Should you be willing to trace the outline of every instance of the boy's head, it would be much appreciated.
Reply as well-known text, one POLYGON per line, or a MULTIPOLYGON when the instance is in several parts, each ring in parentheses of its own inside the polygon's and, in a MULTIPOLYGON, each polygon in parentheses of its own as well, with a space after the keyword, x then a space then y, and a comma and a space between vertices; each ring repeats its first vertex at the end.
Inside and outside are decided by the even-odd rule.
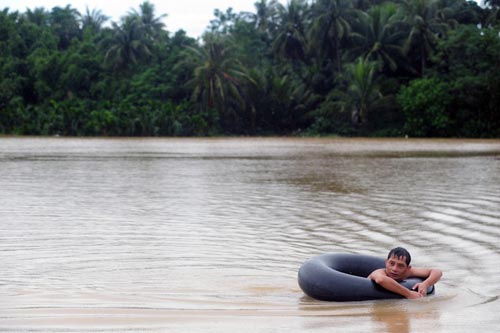
POLYGON ((410 269, 410 265, 411 257, 409 253, 405 248, 398 247, 391 250, 388 255, 387 259, 385 262, 385 269, 386 275, 397 281, 404 279, 406 275, 406 272, 410 269))
POLYGON ((396 247, 396 248, 391 249, 388 255, 387 259, 389 259, 392 257, 400 258, 403 259, 404 257, 404 262, 405 260, 407 266, 410 266, 411 258, 411 256, 409 252, 404 248, 400 247, 396 247))

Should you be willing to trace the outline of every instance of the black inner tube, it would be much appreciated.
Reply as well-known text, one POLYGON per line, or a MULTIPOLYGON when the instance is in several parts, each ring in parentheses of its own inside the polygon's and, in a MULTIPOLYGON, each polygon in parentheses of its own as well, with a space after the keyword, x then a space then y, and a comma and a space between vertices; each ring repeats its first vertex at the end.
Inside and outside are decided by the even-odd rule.
MULTIPOLYGON (((385 267, 385 259, 378 257, 358 254, 338 253, 328 253, 313 258, 306 261, 301 267, 298 274, 298 283, 304 293, 313 298, 326 301, 358 301, 382 299, 392 299, 403 298, 403 296, 389 291, 379 286, 374 282, 367 278, 370 273, 377 269, 385 267)), ((400 282, 406 288, 410 289, 417 283, 423 280, 419 278, 410 278, 400 282)), ((428 294, 433 294, 434 288, 432 285, 428 290, 428 294)))

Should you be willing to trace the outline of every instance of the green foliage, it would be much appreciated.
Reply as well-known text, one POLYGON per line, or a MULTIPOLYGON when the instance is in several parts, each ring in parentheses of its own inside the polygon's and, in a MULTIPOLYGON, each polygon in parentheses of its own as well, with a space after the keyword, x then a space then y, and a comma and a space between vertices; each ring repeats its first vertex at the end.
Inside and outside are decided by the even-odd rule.
POLYGON ((109 17, 94 9, 79 14, 72 6, 28 9, 23 13, 0 10, 0 133, 31 135, 183 136, 300 134, 390 136, 409 134, 417 136, 500 137, 500 11, 497 1, 490 1, 486 8, 465 0, 291 0, 285 6, 276 0, 258 0, 254 13, 237 13, 230 9, 214 11, 214 18, 201 39, 190 38, 184 31, 169 32, 167 14, 156 15, 153 3, 146 1, 127 13, 117 22, 105 25, 109 17))
POLYGON ((347 0, 319 0, 314 5, 312 9, 314 14, 312 22, 309 29, 309 34, 311 42, 311 47, 315 49, 317 54, 323 57, 334 59, 337 71, 341 72, 342 43, 351 33, 351 24, 355 11, 353 11, 351 1, 347 0))
POLYGON ((71 43, 74 38, 79 39, 81 36, 81 32, 78 21, 79 13, 76 9, 71 8, 68 4, 65 8, 58 7, 54 7, 51 12, 49 19, 50 26, 53 32, 57 37, 59 41, 58 45, 60 49, 66 49, 71 43))
POLYGON ((341 101, 343 103, 343 107, 351 111, 353 122, 356 124, 360 124, 365 122, 371 107, 373 107, 382 96, 376 81, 375 74, 375 63, 359 57, 356 63, 346 65, 346 76, 348 84, 347 89, 341 101))
POLYGON ((293 61, 304 60, 306 53, 306 33, 305 22, 309 8, 305 0, 291 0, 286 7, 279 7, 279 14, 281 23, 278 27, 277 35, 274 39, 272 46, 276 55, 284 59, 290 59, 293 61))
POLYGON ((368 60, 377 62, 379 71, 386 70, 395 71, 402 68, 407 69, 408 65, 404 56, 404 52, 403 41, 405 37, 405 32, 401 25, 401 18, 396 5, 392 3, 387 3, 382 6, 374 6, 367 12, 359 12, 358 19, 354 27, 355 32, 351 35, 353 46, 350 53, 354 56, 361 56, 368 60))
POLYGON ((448 111, 452 98, 449 85, 435 77, 423 78, 414 80, 407 86, 402 88, 397 97, 397 100, 406 116, 405 133, 410 136, 425 137, 430 137, 449 136, 452 124, 450 115, 448 111))
POLYGON ((474 137, 497 136, 500 128, 500 91, 499 87, 500 79, 500 41, 498 29, 478 29, 473 26, 461 26, 449 33, 449 38, 440 42, 438 46, 438 52, 435 58, 436 68, 450 84, 451 92, 454 97, 452 107, 454 111, 457 126, 455 135, 460 136, 474 137))

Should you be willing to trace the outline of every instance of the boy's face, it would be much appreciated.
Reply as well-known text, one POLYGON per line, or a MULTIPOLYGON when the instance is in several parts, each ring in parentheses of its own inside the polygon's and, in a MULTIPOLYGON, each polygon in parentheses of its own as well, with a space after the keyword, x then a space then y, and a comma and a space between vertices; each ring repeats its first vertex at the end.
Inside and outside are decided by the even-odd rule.
POLYGON ((398 257, 393 255, 391 257, 386 260, 386 275, 395 280, 399 280, 403 279, 406 272, 409 268, 409 267, 406 263, 406 258, 407 257, 403 256, 398 257))

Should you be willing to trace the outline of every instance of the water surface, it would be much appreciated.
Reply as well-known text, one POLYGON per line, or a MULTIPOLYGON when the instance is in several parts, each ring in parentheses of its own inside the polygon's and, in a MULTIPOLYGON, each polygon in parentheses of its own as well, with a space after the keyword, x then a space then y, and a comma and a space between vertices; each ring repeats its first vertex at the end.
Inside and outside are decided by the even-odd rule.
POLYGON ((0 137, 0 331, 59 332, 171 331, 180 332, 332 332, 447 332, 496 331, 499 324, 500 228, 500 140, 295 139, 259 138, 231 139, 104 139, 18 138, 0 137), (414 256, 414 265, 439 267, 445 272, 434 296, 415 301, 401 300, 349 303, 318 302, 303 295, 295 280, 300 263, 314 255, 336 251, 384 256, 392 246, 406 246, 414 256))

